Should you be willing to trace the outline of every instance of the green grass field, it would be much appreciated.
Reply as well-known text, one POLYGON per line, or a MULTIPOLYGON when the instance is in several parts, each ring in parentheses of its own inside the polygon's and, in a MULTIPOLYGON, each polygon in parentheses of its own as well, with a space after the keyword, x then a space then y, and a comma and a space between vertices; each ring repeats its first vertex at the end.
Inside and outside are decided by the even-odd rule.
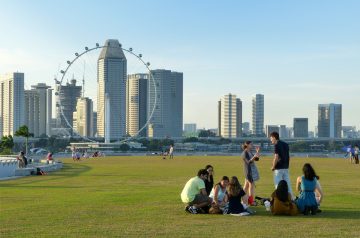
MULTIPOLYGON (((306 162, 310 162, 320 176, 320 180, 325 194, 322 206, 323 213, 314 216, 276 217, 266 212, 264 207, 255 207, 256 215, 245 217, 237 217, 221 215, 193 215, 185 213, 180 198, 180 193, 185 183, 207 164, 212 164, 215 169, 215 181, 224 175, 237 175, 243 184, 243 166, 239 157, 177 157, 173 160, 163 160, 158 157, 110 157, 77 162, 64 158, 64 169, 45 176, 34 176, 0 182, 0 237, 173 237, 360 237, 360 166, 351 164, 342 159, 310 159, 292 158, 290 171, 293 187, 297 176, 301 174, 302 165, 306 162)), ((269 196, 273 190, 272 173, 270 169, 271 158, 263 158, 258 164, 261 178, 257 185, 257 195, 262 196, 269 196)))

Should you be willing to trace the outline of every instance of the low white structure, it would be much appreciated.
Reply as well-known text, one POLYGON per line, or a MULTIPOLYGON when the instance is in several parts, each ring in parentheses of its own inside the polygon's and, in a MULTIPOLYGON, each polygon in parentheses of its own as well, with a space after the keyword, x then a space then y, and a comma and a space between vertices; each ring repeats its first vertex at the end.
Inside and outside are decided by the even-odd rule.
POLYGON ((6 177, 10 177, 15 176, 15 172, 18 167, 18 162, 16 158, 6 157, 0 157, 0 178, 6 177))

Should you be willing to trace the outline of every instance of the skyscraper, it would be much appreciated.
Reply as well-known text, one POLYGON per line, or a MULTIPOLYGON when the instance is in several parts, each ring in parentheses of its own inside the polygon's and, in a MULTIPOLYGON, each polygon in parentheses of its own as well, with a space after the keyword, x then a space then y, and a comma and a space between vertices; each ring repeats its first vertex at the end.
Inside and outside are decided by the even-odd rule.
POLYGON ((252 101, 252 133, 257 136, 263 136, 264 134, 264 95, 260 94, 257 94, 253 96, 252 101))
POLYGON ((148 106, 147 113, 149 118, 152 112, 155 102, 156 97, 156 105, 153 116, 148 127, 148 136, 160 138, 165 137, 182 137, 183 117, 183 73, 177 72, 173 72, 170 70, 158 69, 156 70, 152 70, 156 86, 157 93, 155 96, 155 88, 153 82, 149 80, 148 87, 148 106))
POLYGON ((39 97, 39 135, 45 135, 43 134, 50 135, 51 133, 51 129, 52 109, 52 90, 50 86, 48 86, 44 83, 38 83, 37 85, 33 85, 31 86, 33 90, 34 90, 38 93, 39 97))
POLYGON ((308 136, 308 118, 294 118, 293 124, 294 134, 294 138, 300 138, 298 137, 307 138, 308 136))
POLYGON ((242 103, 240 99, 235 97, 237 96, 233 94, 228 94, 221 97, 219 106, 220 110, 219 109, 220 116, 219 114, 220 136, 226 138, 236 138, 241 137, 242 133, 242 103))
POLYGON ((126 135, 126 91, 127 69, 127 61, 120 44, 118 40, 110 39, 105 41, 105 45, 100 54, 98 60, 98 77, 97 114, 97 132, 99 137, 104 137, 106 141, 112 139, 114 140, 119 139, 126 135))
MULTIPOLYGON (((126 112, 127 118, 126 122, 127 126, 127 133, 131 136, 135 136, 142 127, 146 124, 147 118, 147 98, 148 82, 149 74, 134 74, 128 75, 127 84, 127 114, 126 112)), ((140 132, 140 136, 146 137, 146 128, 140 132)))
POLYGON ((73 78, 70 83, 66 83, 66 85, 62 85, 58 84, 56 86, 56 110, 57 128, 69 128, 68 124, 66 123, 65 118, 72 127, 73 125, 73 112, 77 110, 76 109, 77 98, 81 97, 81 93, 82 87, 76 85, 76 80, 73 78), (62 116, 60 105, 61 105, 63 113, 63 115, 62 116))
POLYGON ((340 104, 336 104, 330 103, 332 104, 319 104, 318 107, 318 137, 340 138, 341 136, 342 122, 342 105, 340 104))
POLYGON ((40 99, 38 92, 34 90, 25 90, 24 94, 25 96, 25 117, 24 115, 25 120, 24 124, 27 125, 28 129, 30 133, 33 133, 34 137, 38 137, 40 135, 39 131, 40 125, 40 102, 39 97, 40 99))
POLYGON ((94 136, 93 127, 93 102, 90 98, 84 97, 82 97, 77 100, 76 110, 73 114, 73 121, 74 128, 79 135, 86 137, 90 137, 94 136))
POLYGON ((266 136, 269 137, 272 132, 275 132, 279 133, 280 136, 280 129, 279 125, 266 125, 265 129, 266 133, 266 136))
POLYGON ((24 117, 25 113, 24 112, 24 73, 15 72, 0 77, 0 136, 10 135, 14 135, 16 131, 20 126, 24 125, 25 120, 24 117))

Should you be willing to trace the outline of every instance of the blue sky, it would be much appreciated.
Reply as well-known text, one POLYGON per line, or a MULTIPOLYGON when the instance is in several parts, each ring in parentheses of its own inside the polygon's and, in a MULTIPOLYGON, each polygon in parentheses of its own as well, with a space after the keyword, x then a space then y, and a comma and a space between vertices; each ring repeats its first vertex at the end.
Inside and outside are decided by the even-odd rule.
POLYGON ((360 1, 313 1, 307 0, 299 1, 171 1, 159 0, 147 1, 133 0, 125 1, 0 1, 0 74, 16 70, 25 72, 26 86, 43 81, 53 86, 53 78, 59 67, 65 66, 66 60, 73 57, 73 53, 98 42, 102 43, 109 38, 116 38, 126 47, 132 47, 143 54, 144 58, 152 63, 152 68, 164 68, 184 72, 184 122, 197 122, 199 127, 215 128, 217 124, 217 101, 223 94, 234 93, 243 100, 244 121, 251 121, 251 96, 256 93, 265 94, 265 124, 284 124, 291 126, 294 117, 309 117, 310 130, 314 130, 317 120, 317 104, 322 103, 343 103, 343 125, 356 125, 360 130, 360 33, 359 29, 360 17, 360 1))

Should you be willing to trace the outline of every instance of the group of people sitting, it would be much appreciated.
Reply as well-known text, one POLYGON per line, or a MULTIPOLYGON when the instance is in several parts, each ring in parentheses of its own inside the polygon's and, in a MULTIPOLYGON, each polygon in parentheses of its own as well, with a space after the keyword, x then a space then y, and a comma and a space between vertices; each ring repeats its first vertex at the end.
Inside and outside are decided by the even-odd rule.
MULTIPOLYGON (((225 176, 217 183, 213 186, 213 167, 209 165, 204 169, 200 169, 195 177, 191 178, 185 185, 181 193, 181 199, 186 205, 185 211, 194 214, 200 213, 221 214, 228 214, 242 216, 254 213, 249 207, 258 205, 258 203, 251 203, 250 196, 244 189, 236 176, 229 177, 225 176)), ((311 164, 307 163, 303 167, 303 175, 297 178, 296 189, 299 193, 299 197, 297 197, 293 200, 286 180, 280 180, 275 190, 269 198, 255 197, 261 205, 265 205, 269 204, 271 213, 275 215, 296 215, 300 213, 306 215, 310 214, 314 215, 321 211, 319 207, 323 197, 323 193, 319 181, 319 177, 315 172, 311 164)))
POLYGON ((102 157, 106 156, 100 151, 94 151, 91 155, 85 150, 81 151, 75 148, 72 148, 72 159, 75 161, 79 161, 83 158, 84 159, 93 158, 102 157))
POLYGON ((294 197, 291 187, 289 176, 289 149, 288 144, 280 140, 277 131, 270 134, 270 139, 274 147, 274 158, 272 166, 272 170, 274 173, 274 181, 275 189, 270 198, 255 196, 255 181, 258 181, 260 177, 255 162, 260 160, 260 148, 256 148, 256 153, 252 153, 252 141, 247 141, 242 145, 243 151, 242 156, 244 167, 245 182, 243 188, 236 176, 229 177, 225 176, 215 185, 213 179, 214 167, 208 164, 204 169, 200 169, 195 177, 191 178, 185 185, 181 193, 181 199, 186 205, 185 211, 194 214, 201 213, 243 215, 249 215, 254 212, 248 207, 258 205, 258 202, 263 205, 275 215, 296 215, 300 213, 306 215, 310 214, 314 215, 322 210, 318 209, 323 198, 323 192, 319 182, 319 177, 309 162, 303 165, 303 175, 298 177, 296 183, 296 189, 299 193, 298 197, 294 197))

